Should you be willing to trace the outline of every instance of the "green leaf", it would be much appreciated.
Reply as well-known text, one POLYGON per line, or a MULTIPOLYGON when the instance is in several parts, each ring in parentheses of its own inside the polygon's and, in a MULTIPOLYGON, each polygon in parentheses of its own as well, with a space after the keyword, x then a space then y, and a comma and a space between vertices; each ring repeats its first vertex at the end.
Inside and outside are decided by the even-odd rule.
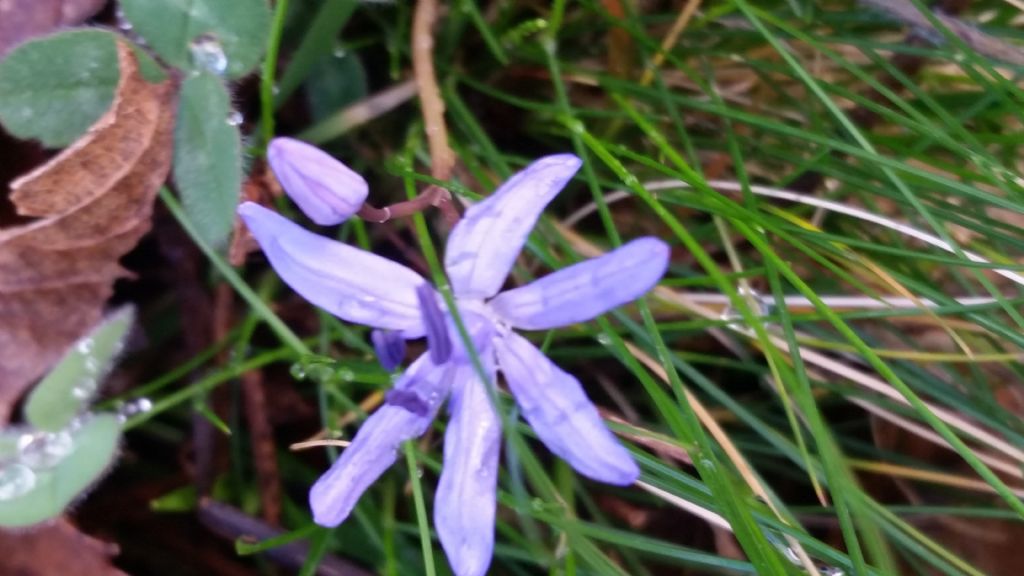
POLYGON ((110 369, 112 363, 122 348, 124 340, 135 319, 134 308, 127 306, 112 314, 89 334, 78 341, 42 381, 34 388, 27 401, 24 411, 26 422, 42 430, 54 432, 64 429, 75 417, 84 412, 98 390, 99 385, 110 369))
POLYGON ((222 247, 230 234, 241 187, 242 172, 241 137, 227 90, 221 79, 207 72, 202 72, 189 77, 182 85, 175 139, 174 179, 183 201, 184 208, 200 236, 213 247, 222 247))
POLYGON ((96 30, 79 30, 54 35, 26 42, 11 52, 0 64, 0 121, 9 132, 19 138, 40 140, 45 147, 56 148, 67 146, 83 134, 110 107, 119 77, 115 40, 112 33, 96 30))
POLYGON ((252 70, 260 61, 269 27, 271 14, 266 0, 192 0, 185 2, 178 0, 122 0, 121 5, 124 15, 134 28, 165 61, 179 68, 189 70, 203 70, 234 77, 242 76, 252 70))
POLYGON ((56 439, 51 444, 61 444, 61 450, 51 449, 47 455, 51 457, 64 456, 56 462, 46 462, 36 454, 30 454, 23 449, 19 458, 0 465, 0 526, 11 527, 29 526, 58 516, 77 498, 98 479, 111 464, 116 454, 122 426, 116 415, 102 414, 89 417, 80 426, 50 436, 56 439), (70 435, 70 443, 65 442, 70 435))

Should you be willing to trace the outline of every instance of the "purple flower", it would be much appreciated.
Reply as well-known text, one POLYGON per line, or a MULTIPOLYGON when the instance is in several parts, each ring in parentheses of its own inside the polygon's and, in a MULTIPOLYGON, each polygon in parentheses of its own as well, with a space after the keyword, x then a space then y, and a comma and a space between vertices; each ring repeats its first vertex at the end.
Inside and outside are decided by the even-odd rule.
POLYGON ((308 217, 316 223, 325 226, 338 224, 350 217, 360 209, 368 194, 368 185, 362 177, 324 151, 298 140, 278 137, 270 142, 267 153, 269 164, 286 192, 308 217))
MULTIPOLYGON (((547 447, 588 478, 616 485, 630 485, 640 473, 631 455, 611 434, 576 379, 553 364, 546 356, 512 329, 545 330, 587 320, 643 295, 662 277, 668 265, 669 247, 657 238, 640 238, 604 255, 568 267, 518 288, 498 293, 542 210, 578 170, 581 161, 570 154, 542 157, 506 182, 493 195, 470 208, 448 238, 445 266, 463 320, 488 378, 480 379, 438 293, 420 276, 400 264, 309 233, 276 213, 248 202, 238 209, 282 280, 310 301, 341 318, 411 338, 427 336, 430 347, 399 379, 382 407, 368 418, 341 457, 311 490, 310 501, 316 523, 332 527, 344 521, 365 489, 395 461, 400 443, 423 434, 449 393, 451 418, 445 437, 444 464, 435 500, 435 528, 457 576, 484 575, 492 557, 501 421, 489 397, 500 369, 524 417, 547 447)), ((391 346, 381 335, 382 350, 391 346)))

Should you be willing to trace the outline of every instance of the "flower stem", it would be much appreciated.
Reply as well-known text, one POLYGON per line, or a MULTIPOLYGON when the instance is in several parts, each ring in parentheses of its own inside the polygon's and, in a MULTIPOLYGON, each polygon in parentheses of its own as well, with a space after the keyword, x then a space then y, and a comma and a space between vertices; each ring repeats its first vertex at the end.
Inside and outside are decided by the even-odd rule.
POLYGON ((284 21, 288 6, 288 0, 277 0, 276 4, 261 76, 260 93, 261 117, 261 138, 264 150, 275 134, 274 115, 274 90, 278 57, 284 25, 284 21))

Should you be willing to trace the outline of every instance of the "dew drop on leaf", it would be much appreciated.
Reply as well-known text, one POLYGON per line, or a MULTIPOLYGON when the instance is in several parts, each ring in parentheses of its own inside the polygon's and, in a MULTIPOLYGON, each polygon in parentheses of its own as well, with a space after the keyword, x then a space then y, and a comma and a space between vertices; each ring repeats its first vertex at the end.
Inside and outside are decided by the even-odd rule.
POLYGON ((212 35, 201 35, 191 42, 189 47, 192 63, 196 68, 207 71, 219 76, 223 75, 227 71, 228 65, 228 60, 220 43, 212 35))
POLYGON ((0 466, 0 501, 12 500, 28 492, 35 486, 36 480, 36 474, 27 466, 18 462, 9 462, 0 466))
POLYGON ((50 433, 41 432, 23 435, 19 442, 19 462, 34 470, 46 469, 54 467, 70 454, 74 447, 74 442, 70 433, 66 430, 50 433))

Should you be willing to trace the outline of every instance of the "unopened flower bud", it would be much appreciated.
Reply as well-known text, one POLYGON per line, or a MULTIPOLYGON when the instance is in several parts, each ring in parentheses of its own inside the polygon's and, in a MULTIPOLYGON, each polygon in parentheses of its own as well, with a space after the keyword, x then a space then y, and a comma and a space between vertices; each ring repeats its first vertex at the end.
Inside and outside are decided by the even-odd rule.
POLYGON ((311 220, 320 225, 334 225, 342 222, 358 211, 367 197, 368 185, 362 177, 325 152, 313 146, 292 138, 275 138, 269 145, 267 156, 270 166, 287 194, 311 220))

